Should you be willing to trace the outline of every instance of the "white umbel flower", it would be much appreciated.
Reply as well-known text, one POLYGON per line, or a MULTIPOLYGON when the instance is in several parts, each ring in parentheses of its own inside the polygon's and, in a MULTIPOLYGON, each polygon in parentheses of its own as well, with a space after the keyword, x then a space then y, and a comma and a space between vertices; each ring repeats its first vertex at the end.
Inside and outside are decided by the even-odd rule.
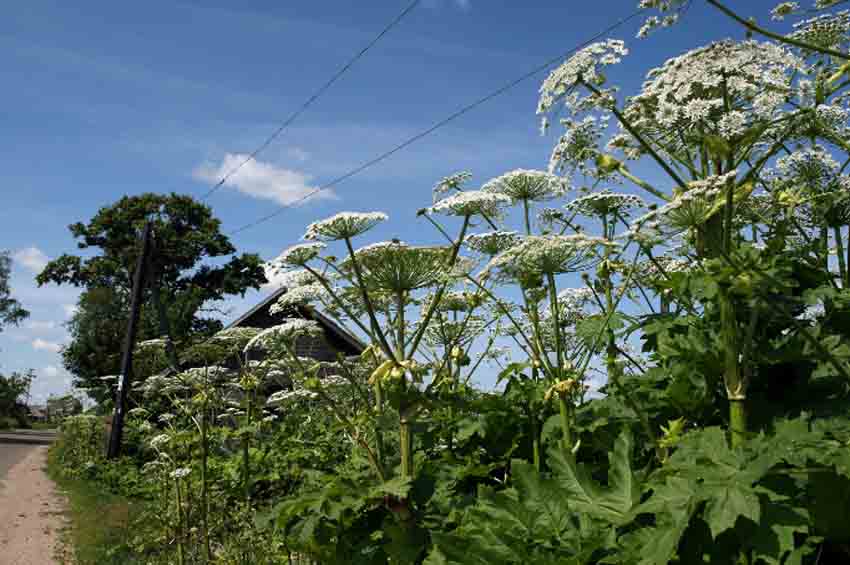
POLYGON ((436 203, 447 195, 457 191, 461 191, 463 187, 472 177, 471 173, 467 171, 462 171, 443 178, 437 183, 435 185, 432 191, 433 193, 433 202, 436 203))
POLYGON ((527 236, 519 243, 492 259, 486 269, 491 272, 497 272, 511 279, 518 278, 537 273, 546 274, 554 274, 578 271, 591 265, 598 259, 597 249, 602 246, 615 246, 616 244, 603 238, 591 237, 581 234, 555 235, 527 236))
POLYGON ((498 216, 500 208, 511 203, 513 199, 503 194, 480 190, 460 192, 442 199, 428 209, 427 213, 440 213, 448 215, 463 216, 483 215, 489 217, 498 216))
POLYGON ((322 327, 316 321, 293 318, 286 320, 281 324, 272 327, 262 331, 254 338, 246 344, 244 351, 247 352, 256 348, 267 348, 280 340, 290 343, 294 343, 298 338, 305 337, 320 337, 324 335, 322 327))
POLYGON ((641 198, 635 195, 614 193, 606 190, 601 192, 593 193, 582 196, 565 205, 565 209, 572 212, 589 216, 610 216, 613 214, 626 214, 631 210, 644 207, 645 204, 641 198))
POLYGON ((366 232, 379 223, 388 219, 387 215, 381 212, 340 212, 326 219, 312 223, 307 228, 304 239, 311 240, 333 241, 352 238, 366 232))
POLYGON ((561 196, 564 191, 564 183, 560 178, 545 171, 517 169, 504 174, 489 181, 482 187, 481 191, 504 195, 515 201, 542 201, 561 196))
POLYGON ((314 243, 306 243, 293 245, 285 250, 274 260, 274 264, 280 266, 303 266, 318 256, 322 249, 327 246, 323 243, 316 242, 314 243))
POLYGON ((470 249, 483 255, 494 256, 516 244, 520 238, 518 233, 514 231, 493 231, 488 233, 471 234, 467 236, 464 243, 470 249))

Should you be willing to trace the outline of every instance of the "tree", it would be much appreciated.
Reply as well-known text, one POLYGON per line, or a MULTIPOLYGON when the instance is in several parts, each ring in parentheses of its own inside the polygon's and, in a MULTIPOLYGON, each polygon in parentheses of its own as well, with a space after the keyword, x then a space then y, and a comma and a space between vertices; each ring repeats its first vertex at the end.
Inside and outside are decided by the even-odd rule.
POLYGON ((26 424, 26 410, 20 403, 21 399, 27 395, 35 374, 31 370, 26 373, 14 372, 7 376, 0 374, 0 428, 4 427, 4 425, 21 426, 26 424))
POLYGON ((64 356, 66 367, 96 396, 109 395, 107 385, 93 382, 107 370, 116 373, 121 341, 125 328, 134 268, 140 250, 138 235, 147 221, 153 222, 153 248, 148 265, 140 338, 159 336, 167 338, 172 365, 178 365, 177 348, 191 338, 217 330, 219 323, 202 316, 205 304, 235 294, 243 295, 248 288, 257 288, 266 281, 259 256, 255 254, 234 255, 225 264, 205 265, 205 260, 233 255, 236 249, 220 230, 220 221, 213 216, 209 207, 186 195, 146 193, 138 196, 125 197, 114 204, 100 209, 88 223, 79 222, 68 226, 80 250, 97 249, 100 253, 89 257, 65 254, 48 263, 36 279, 38 283, 72 284, 86 289, 80 299, 80 309, 71 322, 72 340, 64 356), (92 386, 102 388, 99 395, 92 386))
POLYGON ((11 289, 9 283, 9 278, 11 270, 11 260, 8 251, 0 251, 0 332, 5 325, 11 324, 16 325, 29 316, 29 312, 23 308, 17 300, 11 297, 11 289))

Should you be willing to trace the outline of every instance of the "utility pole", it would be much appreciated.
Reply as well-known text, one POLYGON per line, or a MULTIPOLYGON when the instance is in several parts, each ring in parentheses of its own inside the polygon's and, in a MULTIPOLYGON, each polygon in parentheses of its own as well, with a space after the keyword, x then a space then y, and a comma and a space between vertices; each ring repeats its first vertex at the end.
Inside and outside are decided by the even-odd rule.
POLYGON ((126 399, 132 368, 132 354, 135 343, 136 330, 140 314, 145 283, 145 272, 148 267, 148 258, 150 251, 152 224, 149 220, 145 226, 142 236, 141 247, 134 275, 131 304, 131 309, 123 349, 122 361, 114 412, 107 453, 107 458, 111 459, 117 457, 120 451, 124 420, 126 399))

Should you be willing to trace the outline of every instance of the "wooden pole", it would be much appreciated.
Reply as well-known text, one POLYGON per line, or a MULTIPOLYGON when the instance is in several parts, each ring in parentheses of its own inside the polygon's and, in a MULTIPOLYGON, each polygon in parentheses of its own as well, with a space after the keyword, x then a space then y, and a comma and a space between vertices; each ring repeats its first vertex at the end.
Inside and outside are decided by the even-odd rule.
POLYGON ((149 220, 145 226, 142 236, 141 247, 134 275, 131 304, 131 309, 124 343, 121 370, 116 397, 115 407, 107 453, 107 458, 111 459, 117 457, 120 451, 126 400, 132 366, 132 353, 135 343, 136 331, 139 319, 145 282, 145 272, 148 266, 148 257, 150 250, 152 224, 149 220))

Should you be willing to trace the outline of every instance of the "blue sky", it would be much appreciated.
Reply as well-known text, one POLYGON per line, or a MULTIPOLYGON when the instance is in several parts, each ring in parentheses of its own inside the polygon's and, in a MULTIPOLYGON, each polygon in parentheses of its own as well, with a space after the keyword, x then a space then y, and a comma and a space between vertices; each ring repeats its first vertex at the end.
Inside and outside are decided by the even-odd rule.
MULTIPOLYGON (((0 372, 33 368, 39 375, 32 392, 36 400, 67 389, 69 382, 57 350, 67 338, 63 325, 77 299, 73 287, 36 287, 32 278, 46 260, 75 249, 66 225, 89 218, 99 208, 127 194, 156 191, 204 195, 214 177, 239 156, 254 149, 326 79, 408 4, 401 0, 339 1, 149 2, 58 2, 31 0, 6 5, 0 24, 0 163, 2 248, 14 253, 13 292, 33 314, 22 326, 0 332, 0 372)), ((634 10, 638 0, 572 1, 425 0, 288 130, 208 201, 228 232, 377 155, 497 87, 584 40, 634 10)), ((391 218, 370 236, 420 242, 437 238, 426 222, 415 220, 415 210, 430 203, 432 184, 447 174, 466 168, 478 183, 513 168, 545 168, 555 133, 541 138, 535 108, 541 76, 528 81, 324 195, 233 238, 239 250, 272 258, 301 236, 306 223, 342 210, 384 210, 391 218)), ((647 71, 669 57, 717 38, 743 36, 741 29, 697 1, 682 25, 640 41, 633 37, 641 22, 637 18, 611 35, 625 40, 633 52, 611 78, 633 94, 647 71)), ((775 1, 728 2, 743 13, 763 18, 775 1)), ((259 297, 253 294, 229 304, 234 316, 259 297)))

